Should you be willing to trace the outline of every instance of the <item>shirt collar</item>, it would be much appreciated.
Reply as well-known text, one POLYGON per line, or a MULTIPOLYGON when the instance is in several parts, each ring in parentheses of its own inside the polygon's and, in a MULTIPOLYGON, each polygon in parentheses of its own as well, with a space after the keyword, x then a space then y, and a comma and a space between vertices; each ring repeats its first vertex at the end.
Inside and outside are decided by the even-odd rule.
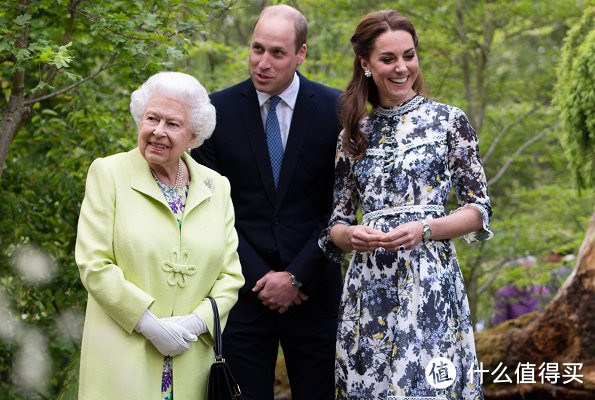
MULTIPOLYGON (((278 96, 293 110, 297 100, 297 96, 299 91, 300 81, 298 75, 294 71, 294 77, 292 82, 287 89, 278 96)), ((270 94, 256 90, 259 102, 259 106, 262 107, 271 96, 270 94)))

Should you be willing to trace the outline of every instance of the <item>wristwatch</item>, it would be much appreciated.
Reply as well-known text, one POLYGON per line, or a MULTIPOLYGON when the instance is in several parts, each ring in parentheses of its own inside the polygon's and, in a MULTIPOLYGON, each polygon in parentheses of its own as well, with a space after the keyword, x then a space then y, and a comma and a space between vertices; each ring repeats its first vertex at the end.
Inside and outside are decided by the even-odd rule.
POLYGON ((302 282, 301 282, 297 279, 295 275, 288 271, 285 271, 290 275, 291 279, 291 285, 296 287, 299 288, 302 286, 302 282))
POLYGON ((423 227, 422 239, 424 243, 429 241, 431 238, 432 233, 429 225, 426 219, 420 220, 420 221, 423 227))

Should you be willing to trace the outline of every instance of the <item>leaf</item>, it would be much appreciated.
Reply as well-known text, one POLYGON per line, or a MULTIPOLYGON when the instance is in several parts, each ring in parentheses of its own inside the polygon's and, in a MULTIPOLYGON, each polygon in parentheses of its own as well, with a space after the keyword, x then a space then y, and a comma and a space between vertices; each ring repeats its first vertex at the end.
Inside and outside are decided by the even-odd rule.
POLYGON ((44 108, 41 113, 45 115, 56 116, 58 116, 58 114, 55 110, 47 108, 44 108))
POLYGON ((27 14, 24 14, 20 15, 14 20, 17 25, 22 26, 23 26, 28 23, 31 19, 31 15, 27 14))
POLYGON ((39 81, 37 85, 37 86, 30 90, 30 93, 35 93, 41 90, 46 89, 50 91, 54 90, 55 88, 52 86, 43 81, 39 81))
POLYGON ((18 49, 15 55, 18 62, 24 61, 30 58, 30 53, 29 49, 23 48, 22 49, 18 49))
POLYGON ((149 30, 154 30, 157 26, 161 25, 161 22, 156 14, 148 13, 150 14, 145 14, 145 16, 143 26, 149 30))
POLYGON ((170 46, 167 49, 167 54, 173 58, 176 59, 182 58, 184 54, 183 52, 174 47, 170 46))
POLYGON ((35 58, 35 61, 45 63, 50 63, 54 57, 54 51, 50 48, 52 47, 45 47, 39 52, 35 58))
POLYGON ((81 79, 81 76, 77 74, 66 71, 65 70, 64 75, 68 80, 73 81, 77 81, 81 79))
POLYGON ((73 55, 70 52, 68 48, 72 45, 72 41, 67 44, 59 47, 57 52, 55 54, 51 64, 55 65, 58 68, 65 68, 69 67, 69 63, 74 59, 73 55))

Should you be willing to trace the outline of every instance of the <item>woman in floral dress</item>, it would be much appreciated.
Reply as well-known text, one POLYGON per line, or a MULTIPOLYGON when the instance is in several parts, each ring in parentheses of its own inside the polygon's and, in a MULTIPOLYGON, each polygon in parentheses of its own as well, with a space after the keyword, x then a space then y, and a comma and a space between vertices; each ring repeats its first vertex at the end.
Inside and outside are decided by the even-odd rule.
POLYGON ((477 137, 466 116, 460 109, 431 100, 423 96, 424 88, 417 57, 417 35, 410 21, 394 11, 382 11, 369 14, 360 21, 351 40, 355 54, 354 71, 341 103, 341 115, 344 128, 337 145, 334 209, 327 229, 322 233, 319 244, 329 257, 340 262, 345 252, 354 250, 344 287, 337 340, 336 377, 336 399, 457 399, 466 400, 483 398, 478 374, 473 372, 477 364, 468 302, 452 238, 460 236, 467 242, 490 239, 489 221, 491 214, 485 175, 479 157, 477 137), (451 186, 454 187, 459 207, 448 214, 445 209, 451 186), (360 206, 363 220, 358 225, 356 213, 360 206), (366 101, 372 105, 371 112, 366 112, 366 101))

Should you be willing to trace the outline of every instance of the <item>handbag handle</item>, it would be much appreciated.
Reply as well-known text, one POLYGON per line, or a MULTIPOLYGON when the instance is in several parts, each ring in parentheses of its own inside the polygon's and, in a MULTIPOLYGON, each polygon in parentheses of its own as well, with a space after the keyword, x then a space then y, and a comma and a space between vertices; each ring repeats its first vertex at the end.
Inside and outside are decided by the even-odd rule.
POLYGON ((214 333, 213 331, 215 357, 216 361, 223 361, 222 350, 222 339, 220 321, 217 304, 214 298, 210 296, 208 296, 212 306, 214 318, 214 333))

